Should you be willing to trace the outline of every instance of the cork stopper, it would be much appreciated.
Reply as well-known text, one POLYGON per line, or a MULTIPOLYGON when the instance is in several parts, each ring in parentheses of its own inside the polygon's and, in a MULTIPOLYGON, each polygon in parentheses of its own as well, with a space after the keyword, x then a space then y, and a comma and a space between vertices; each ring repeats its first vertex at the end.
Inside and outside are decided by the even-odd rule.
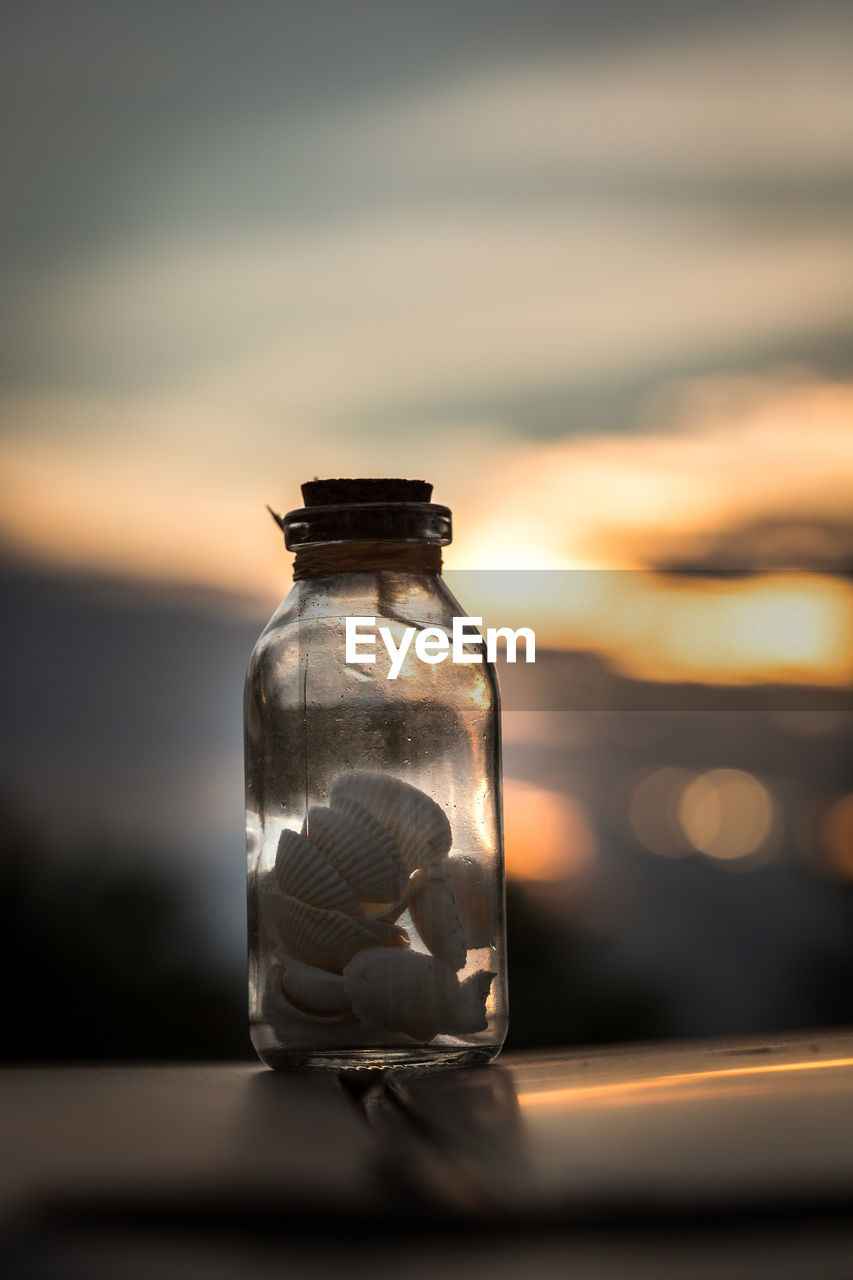
POLYGON ((373 503, 406 502, 429 503, 431 496, 433 484, 420 480, 411 480, 395 478, 338 478, 334 479, 316 479, 302 484, 301 488, 305 507, 355 503, 373 503))

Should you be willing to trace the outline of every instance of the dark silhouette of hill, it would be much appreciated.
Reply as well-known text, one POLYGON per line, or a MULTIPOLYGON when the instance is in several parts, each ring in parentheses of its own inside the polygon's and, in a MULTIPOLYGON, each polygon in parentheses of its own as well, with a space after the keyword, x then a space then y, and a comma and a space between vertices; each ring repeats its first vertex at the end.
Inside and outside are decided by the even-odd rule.
MULTIPOLYGON (((5 714, 0 725, 2 874, 8 1055, 19 1058, 229 1055, 245 1052, 245 870, 243 846, 242 685, 249 652, 266 617, 218 594, 67 574, 11 562, 0 569, 5 601, 0 678, 5 714)), ((795 733, 779 721, 777 691, 649 685, 614 673, 597 655, 541 653, 534 668, 503 669, 507 729, 515 709, 547 711, 562 730, 556 737, 505 734, 505 774, 572 797, 584 808, 595 834, 596 856, 587 871, 541 890, 515 882, 509 890, 511 1045, 544 1045, 684 1034, 706 1035, 845 1023, 853 1020, 853 888, 815 873, 807 858, 822 811, 852 785, 850 719, 838 694, 807 691, 809 708, 827 712, 821 732, 795 733), (727 766, 756 774, 774 797, 776 819, 771 860, 740 875, 700 854, 674 859, 657 857, 638 844, 626 812, 637 771, 674 766, 700 770, 727 766)))

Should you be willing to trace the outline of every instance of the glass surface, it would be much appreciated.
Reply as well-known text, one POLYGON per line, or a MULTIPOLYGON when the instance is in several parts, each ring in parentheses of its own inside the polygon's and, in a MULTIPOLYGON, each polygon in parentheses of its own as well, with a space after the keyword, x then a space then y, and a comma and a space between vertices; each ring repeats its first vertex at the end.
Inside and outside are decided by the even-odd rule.
POLYGON ((245 700, 251 1031, 258 1054, 269 1066, 373 1067, 485 1061, 497 1055, 506 1033, 504 889, 500 786, 500 724, 497 676, 491 664, 424 663, 411 645, 396 680, 387 679, 391 658, 377 639, 374 665, 345 663, 345 621, 348 616, 373 617, 399 644, 406 627, 438 627, 450 637, 453 617, 465 614, 438 575, 386 570, 350 572, 297 582, 261 635, 249 663, 245 700))

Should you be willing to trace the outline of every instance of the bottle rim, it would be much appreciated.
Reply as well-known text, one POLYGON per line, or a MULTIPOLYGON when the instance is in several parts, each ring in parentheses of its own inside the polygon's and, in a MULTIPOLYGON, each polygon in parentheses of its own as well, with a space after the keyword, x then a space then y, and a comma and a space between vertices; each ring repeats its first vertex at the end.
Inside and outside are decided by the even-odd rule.
POLYGON ((407 542, 446 546, 452 541, 452 513, 448 507, 439 504, 402 501, 320 505, 298 508, 286 513, 279 521, 287 549, 294 550, 304 546, 359 541, 384 542, 407 542))

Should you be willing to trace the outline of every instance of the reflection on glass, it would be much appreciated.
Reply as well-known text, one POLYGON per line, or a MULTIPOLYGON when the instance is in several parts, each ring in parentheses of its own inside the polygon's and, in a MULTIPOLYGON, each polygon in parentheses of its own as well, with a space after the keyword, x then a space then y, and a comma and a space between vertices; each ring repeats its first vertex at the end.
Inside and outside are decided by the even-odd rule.
POLYGON ((679 820, 679 803, 684 792, 696 776, 691 770, 665 766, 648 773, 634 789, 629 804, 629 820, 635 835, 649 851, 665 857, 680 857, 689 852, 679 820))

